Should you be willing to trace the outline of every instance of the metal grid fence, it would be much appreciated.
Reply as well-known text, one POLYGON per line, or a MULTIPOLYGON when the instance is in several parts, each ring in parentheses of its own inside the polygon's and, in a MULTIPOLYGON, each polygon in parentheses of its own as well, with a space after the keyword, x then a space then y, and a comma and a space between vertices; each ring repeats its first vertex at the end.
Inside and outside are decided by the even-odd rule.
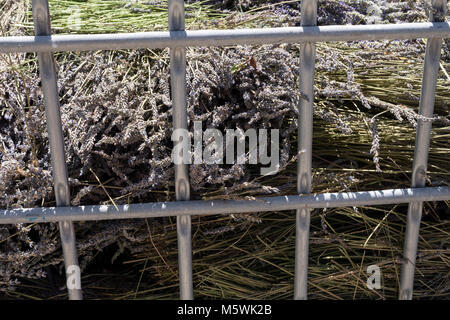
MULTIPOLYGON (((433 116, 434 102, 442 39, 450 37, 450 24, 444 21, 447 7, 447 0, 432 0, 430 23, 417 23, 347 26, 316 26, 317 16, 317 0, 303 0, 301 4, 301 26, 293 28, 185 31, 184 0, 169 0, 169 32, 154 32, 119 34, 77 35, 51 35, 48 0, 33 0, 32 5, 35 33, 35 37, 0 37, 0 53, 25 52, 37 52, 43 93, 46 107, 46 115, 53 171, 54 187, 57 207, 51 208, 13 209, 0 211, 0 224, 59 222, 67 278, 75 278, 75 283, 82 283, 79 272, 73 221, 162 217, 177 216, 180 295, 181 299, 193 299, 191 233, 191 215, 207 215, 289 210, 296 210, 296 233, 294 299, 307 299, 308 258, 310 213, 311 208, 320 208, 409 203, 404 249, 405 263, 402 267, 399 296, 402 300, 412 299, 414 274, 420 224, 424 201, 437 201, 450 200, 450 190, 449 186, 425 187, 431 124, 427 119, 433 116), (301 43, 300 83, 299 88, 302 97, 299 107, 298 149, 299 153, 297 179, 297 195, 260 198, 256 200, 240 200, 190 201, 190 188, 187 164, 175 165, 176 202, 164 202, 124 205, 114 207, 101 205, 71 207, 58 95, 56 70, 53 53, 59 51, 73 51, 151 48, 170 48, 170 62, 173 111, 173 129, 187 129, 186 96, 186 47, 269 44, 285 42, 301 43), (417 128, 411 188, 355 192, 311 194, 311 175, 314 85, 315 42, 331 41, 386 40, 412 38, 427 38, 419 112, 421 116, 417 128)), ((68 286, 69 299, 82 299, 81 287, 68 286)))

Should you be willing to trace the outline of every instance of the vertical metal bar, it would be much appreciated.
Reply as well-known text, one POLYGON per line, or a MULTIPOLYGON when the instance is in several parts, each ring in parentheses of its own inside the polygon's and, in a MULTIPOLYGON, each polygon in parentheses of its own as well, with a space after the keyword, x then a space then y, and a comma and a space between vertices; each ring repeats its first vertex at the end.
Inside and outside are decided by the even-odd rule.
MULTIPOLYGON (((405 262, 402 266, 400 283, 399 300, 411 300, 413 293, 414 274, 419 236, 419 231, 423 207, 423 202, 411 202, 408 207, 407 222, 405 237, 403 257, 405 262)), ((419 109, 419 115, 429 118, 433 116, 436 86, 439 68, 442 39, 438 38, 432 38, 427 40, 427 44, 424 63, 424 68, 419 109)), ((414 159, 412 173, 412 187, 417 188, 424 187, 427 168, 428 155, 432 122, 419 120, 417 126, 414 159)), ((430 15, 430 21, 444 20, 447 6, 447 0, 432 0, 432 11, 430 15)))
MULTIPOLYGON (((61 122, 55 63, 54 58, 52 53, 39 53, 38 55, 40 74, 46 109, 47 128, 49 137, 56 202, 57 206, 70 206, 70 194, 64 148, 64 140, 61 122)), ((64 221, 59 223, 60 233, 65 264, 67 279, 71 279, 71 284, 68 280, 68 289, 69 299, 74 300, 82 300, 81 283, 75 241, 75 234, 72 222, 64 221)), ((49 8, 48 0, 32 0, 32 9, 36 36, 51 35, 49 8)))
MULTIPOLYGON (((305 42, 301 44, 300 53, 300 73, 299 88, 301 96, 299 105, 298 150, 299 152, 297 178, 297 189, 298 193, 311 193, 312 147, 313 115, 314 90, 315 43, 305 42)), ((307 207, 297 210, 296 217, 296 235, 294 299, 299 300, 303 300, 307 299, 308 256, 309 246, 310 209, 307 207)), ((317 24, 317 0, 303 0, 301 6, 301 26, 313 26, 317 24)))
MULTIPOLYGON (((173 129, 187 129, 186 90, 186 51, 185 47, 171 47, 170 52, 171 84, 173 111, 173 129)), ((181 300, 193 300, 192 267, 191 230, 191 216, 177 216, 178 250, 180 293, 181 300)), ((190 189, 188 168, 188 164, 175 164, 175 178, 176 200, 185 201, 190 199, 190 189)), ((185 23, 184 0, 169 0, 169 27, 170 31, 185 31, 185 23)), ((176 154, 175 156, 182 159, 182 155, 176 154)))

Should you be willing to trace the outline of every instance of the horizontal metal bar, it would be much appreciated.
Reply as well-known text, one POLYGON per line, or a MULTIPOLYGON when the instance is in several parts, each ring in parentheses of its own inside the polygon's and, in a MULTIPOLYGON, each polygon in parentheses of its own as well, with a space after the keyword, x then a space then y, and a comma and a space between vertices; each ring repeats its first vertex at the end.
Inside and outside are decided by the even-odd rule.
POLYGON ((131 33, 78 35, 69 35, 6 37, 0 37, 0 53, 27 52, 47 52, 105 50, 177 47, 225 46, 236 45, 251 45, 279 43, 318 42, 345 41, 409 39, 420 38, 450 38, 450 24, 446 22, 427 22, 417 23, 366 25, 322 26, 251 29, 179 31, 131 33))
POLYGON ((439 201, 450 200, 450 187, 443 186, 439 187, 395 189, 356 192, 330 193, 268 197, 264 197, 253 200, 199 200, 119 205, 117 210, 115 206, 100 205, 69 207, 46 207, 23 209, 0 210, 0 224, 37 223, 63 221, 84 221, 162 217, 167 216, 208 215, 276 211, 293 210, 306 207, 315 208, 323 208, 376 205, 407 203, 417 201, 439 201))

